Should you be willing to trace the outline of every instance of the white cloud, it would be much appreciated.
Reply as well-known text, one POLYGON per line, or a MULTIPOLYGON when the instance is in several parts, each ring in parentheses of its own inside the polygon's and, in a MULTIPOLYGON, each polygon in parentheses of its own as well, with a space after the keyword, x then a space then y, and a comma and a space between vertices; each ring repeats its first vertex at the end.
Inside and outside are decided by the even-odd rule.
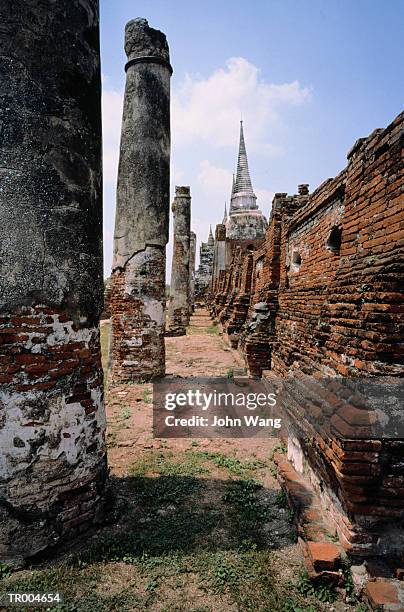
POLYGON ((214 198, 218 201, 222 200, 223 202, 229 200, 232 183, 232 174, 229 170, 215 166, 207 160, 204 160, 199 163, 199 171, 197 178, 198 183, 204 191, 206 195, 215 197, 214 198))
POLYGON ((120 136, 123 104, 123 93, 115 90, 103 90, 102 95, 103 138, 103 162, 104 182, 109 183, 116 184, 119 155, 120 136))
POLYGON ((177 145, 186 145, 197 140, 203 140, 215 146, 234 146, 238 136, 235 128, 242 115, 248 125, 248 147, 258 149, 270 154, 278 154, 283 151, 273 144, 264 141, 269 126, 279 123, 281 109, 286 106, 300 105, 310 97, 310 89, 301 87, 298 81, 281 84, 266 83, 260 76, 260 69, 245 59, 240 57, 228 59, 225 68, 216 69, 206 80, 199 76, 188 75, 178 89, 173 92, 172 103, 173 142, 177 145))

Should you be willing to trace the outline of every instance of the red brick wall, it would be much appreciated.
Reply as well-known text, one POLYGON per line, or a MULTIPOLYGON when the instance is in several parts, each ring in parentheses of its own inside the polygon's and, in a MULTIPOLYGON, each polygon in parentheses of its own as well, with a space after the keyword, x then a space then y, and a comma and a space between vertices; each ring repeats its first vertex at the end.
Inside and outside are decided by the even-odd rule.
POLYGON ((38 306, 20 308, 9 314, 0 315, 0 433, 2 441, 2 466, 3 470, 2 495, 7 499, 11 513, 9 523, 3 522, 3 538, 9 525, 10 535, 6 551, 0 549, 0 554, 12 558, 13 554, 30 556, 48 545, 52 545, 62 537, 70 538, 85 530, 93 523, 97 505, 101 498, 103 484, 106 477, 105 420, 103 405, 103 377, 100 354, 99 328, 82 327, 62 310, 38 306), (23 521, 17 538, 13 536, 15 516, 23 516, 27 509, 31 509, 23 521))
MULTIPOLYGON (((384 375, 399 377, 403 375, 403 329, 404 213, 402 140, 404 114, 383 130, 375 130, 368 138, 359 140, 348 154, 348 165, 336 178, 327 180, 309 196, 303 193, 293 196, 276 194, 265 242, 255 250, 245 323, 239 329, 241 350, 251 375, 259 375, 267 368, 282 376, 295 372, 328 376, 371 377, 384 375), (341 248, 332 250, 327 242, 332 228, 341 230, 341 248), (256 304, 265 315, 258 326, 256 304)), ((308 427, 308 435, 313 437, 311 445, 303 445, 308 468, 337 527, 340 538, 346 548, 358 554, 381 553, 394 548, 391 519, 404 519, 403 483, 404 479, 404 443, 400 440, 344 440, 338 436, 355 426, 355 410, 349 407, 343 410, 345 417, 336 422, 335 436, 332 440, 308 427)), ((231 321, 236 303, 230 299, 236 264, 246 273, 246 257, 243 261, 233 263, 226 272, 227 285, 221 285, 218 299, 220 313, 226 309, 231 321)))

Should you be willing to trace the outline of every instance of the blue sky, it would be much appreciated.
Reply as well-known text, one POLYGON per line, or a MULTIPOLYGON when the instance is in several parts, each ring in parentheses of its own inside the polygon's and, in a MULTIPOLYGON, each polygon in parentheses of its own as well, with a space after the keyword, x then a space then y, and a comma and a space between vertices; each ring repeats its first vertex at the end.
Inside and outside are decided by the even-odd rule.
POLYGON ((104 262, 106 276, 110 274, 115 206, 116 167, 118 157, 122 98, 125 83, 123 41, 124 25, 134 17, 146 17, 151 25, 167 34, 174 71, 172 79, 172 194, 175 184, 191 185, 193 224, 199 240, 206 240, 209 227, 221 221, 225 201, 229 196, 237 155, 239 119, 243 117, 250 171, 260 207, 268 215, 272 196, 275 191, 296 193, 298 183, 309 183, 313 190, 324 180, 337 174, 345 165, 347 152, 356 139, 368 135, 374 128, 387 126, 403 108, 404 92, 402 35, 404 24, 404 2, 400 0, 206 0, 202 3, 179 0, 101 0, 101 43, 103 87, 104 173, 104 262))

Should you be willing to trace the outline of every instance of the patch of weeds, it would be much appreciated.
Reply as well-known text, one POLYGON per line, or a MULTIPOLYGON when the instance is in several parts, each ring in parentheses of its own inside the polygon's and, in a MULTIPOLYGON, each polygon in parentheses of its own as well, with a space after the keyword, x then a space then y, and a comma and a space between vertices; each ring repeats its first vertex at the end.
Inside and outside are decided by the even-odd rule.
POLYGON ((235 585, 235 583, 239 581, 239 571, 235 564, 223 554, 217 553, 214 558, 214 562, 212 563, 210 580, 212 588, 216 591, 222 591, 235 585))
POLYGON ((192 440, 191 442, 191 446, 193 447, 197 447, 201 445, 200 444, 197 440, 192 440))
POLYGON ((95 544, 87 553, 88 562, 104 561, 135 563, 146 555, 151 556, 166 555, 175 552, 186 552, 196 548, 201 548, 208 543, 211 532, 215 529, 222 519, 220 514, 206 509, 202 512, 198 512, 185 508, 177 508, 175 512, 165 513, 161 515, 156 511, 149 510, 148 515, 151 520, 147 522, 140 522, 138 516, 133 518, 133 526, 112 534, 95 544))
POLYGON ((273 463, 272 462, 269 466, 269 470, 271 474, 274 478, 276 478, 278 474, 278 470, 277 466, 273 463))
POLYGON ((228 369, 226 373, 226 377, 229 379, 233 379, 234 377, 234 371, 231 367, 230 369, 228 369))
POLYGON ((294 521, 295 515, 295 511, 292 509, 288 508, 287 511, 287 519, 290 524, 292 524, 294 521))
POLYGON ((131 410, 129 408, 125 408, 121 410, 120 415, 120 419, 122 420, 126 420, 130 418, 131 414, 131 410))
POLYGON ((282 612, 316 612, 316 608, 314 606, 310 605, 306 607, 302 607, 297 603, 295 599, 291 598, 287 598, 283 603, 283 605, 281 609, 282 612))
POLYGON ((274 446, 271 450, 269 454, 269 460, 273 462, 274 457, 277 452, 284 454, 287 452, 287 448, 285 443, 283 440, 279 440, 274 446))
POLYGON ((156 503, 156 499, 160 505, 170 503, 180 503, 185 497, 194 493, 201 487, 201 483, 197 478, 178 476, 161 476, 157 478, 150 478, 138 477, 133 481, 134 491, 134 498, 135 502, 147 502, 156 503))
POLYGON ((139 459, 129 467, 129 473, 133 476, 143 476, 147 474, 156 474, 164 476, 193 476, 210 473, 205 466, 201 464, 201 459, 197 453, 188 452, 175 454, 171 451, 160 452, 152 451, 142 455, 139 459))
POLYGON ((5 563, 0 563, 0 580, 7 578, 11 575, 12 571, 12 567, 5 563))
POLYGON ((265 462, 258 459, 254 459, 247 461, 241 461, 235 457, 231 457, 218 452, 200 451, 201 452, 193 453, 201 458, 205 458, 213 462, 216 467, 224 468, 233 474, 240 476, 246 475, 244 472, 253 471, 267 466, 265 462))
POLYGON ((116 431, 112 431, 107 433, 107 447, 110 448, 115 448, 117 445, 117 433, 116 431))
POLYGON ((229 510, 231 530, 234 539, 242 550, 247 545, 250 550, 252 544, 261 545, 261 528, 263 523, 267 522, 270 517, 270 512, 257 497, 256 492, 263 486, 253 480, 237 480, 229 483, 227 487, 227 491, 223 497, 223 501, 232 506, 229 510))
POLYGON ((300 572, 299 579, 297 584, 297 588, 300 593, 306 596, 312 596, 319 600, 320 602, 325 603, 331 603, 335 601, 337 594, 335 589, 332 585, 324 583, 313 584, 309 577, 307 570, 303 570, 300 572))
POLYGON ((206 328, 206 333, 209 334, 217 335, 219 334, 219 330, 217 326, 210 326, 206 328))
POLYGON ((149 388, 145 388, 143 392, 143 401, 147 404, 153 403, 152 402, 152 390, 149 388))
POLYGON ((327 534, 327 539, 334 543, 338 543, 339 541, 339 539, 337 535, 336 534, 332 535, 331 534, 327 534))
POLYGON ((286 509, 288 508, 288 504, 286 492, 282 488, 278 493, 275 500, 275 504, 280 508, 284 508, 286 509))

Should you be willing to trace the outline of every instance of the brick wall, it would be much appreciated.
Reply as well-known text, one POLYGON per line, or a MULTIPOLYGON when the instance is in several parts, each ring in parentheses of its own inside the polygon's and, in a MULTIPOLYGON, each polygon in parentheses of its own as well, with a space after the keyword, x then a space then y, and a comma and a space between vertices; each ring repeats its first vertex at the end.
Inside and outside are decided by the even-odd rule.
MULTIPOLYGON (((239 346, 251 375, 260 376, 264 370, 269 370, 269 376, 304 375, 358 377, 390 376, 401 377, 404 371, 402 345, 403 330, 404 208, 402 149, 403 114, 384 130, 376 130, 367 138, 358 140, 348 155, 348 165, 336 178, 327 180, 310 195, 302 188, 297 195, 276 194, 264 244, 254 246, 253 265, 249 264, 251 254, 233 259, 224 273, 215 280, 216 289, 214 315, 227 326, 238 319, 235 278, 248 272, 251 279, 242 281, 249 290, 243 291, 245 322, 232 331, 239 335, 239 346)), ((332 436, 307 425, 306 433, 312 442, 294 445, 289 457, 305 467, 307 475, 314 483, 346 549, 357 555, 380 554, 404 547, 403 538, 397 536, 398 521, 404 521, 403 483, 404 479, 404 442, 400 440, 372 439, 349 440, 349 433, 358 425, 356 407, 349 406, 344 409, 342 420, 333 416, 334 432, 332 436), (301 457, 296 457, 296 448, 300 448, 301 457)), ((301 420, 306 417, 296 408, 295 418, 301 420)), ((314 406, 307 404, 308 412, 314 406)))
POLYGON ((8 504, 2 508, 0 557, 14 561, 32 555, 63 538, 71 538, 85 530, 94 522, 106 475, 105 433, 105 419, 103 407, 103 377, 100 358, 99 328, 79 327, 64 311, 39 306, 19 308, 9 315, 0 315, 0 418, 0 443, 2 450, 2 477, 1 492, 8 504))

